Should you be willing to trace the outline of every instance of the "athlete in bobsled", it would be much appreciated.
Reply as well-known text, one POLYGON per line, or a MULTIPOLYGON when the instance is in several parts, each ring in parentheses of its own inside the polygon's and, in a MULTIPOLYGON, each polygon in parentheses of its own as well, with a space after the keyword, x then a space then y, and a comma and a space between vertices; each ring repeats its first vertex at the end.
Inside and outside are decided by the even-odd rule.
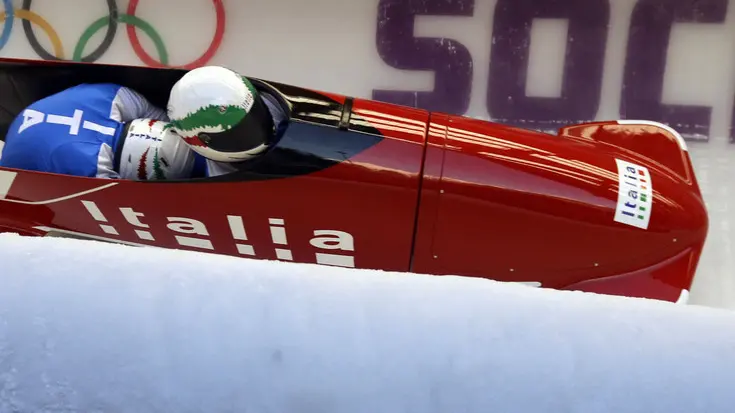
POLYGON ((0 166, 4 167, 88 177, 137 180, 188 178, 195 160, 194 154, 180 138, 169 130, 166 111, 154 106, 141 94, 129 88, 117 84, 104 83, 100 84, 81 84, 34 102, 15 118, 9 128, 0 160, 0 166))
POLYGON ((236 171, 239 165, 264 153, 282 131, 287 117, 273 96, 258 91, 248 79, 229 69, 218 66, 205 66, 188 71, 172 88, 167 108, 172 128, 184 140, 197 155, 196 165, 192 170, 192 176, 197 176, 199 170, 203 176, 216 176, 236 171))

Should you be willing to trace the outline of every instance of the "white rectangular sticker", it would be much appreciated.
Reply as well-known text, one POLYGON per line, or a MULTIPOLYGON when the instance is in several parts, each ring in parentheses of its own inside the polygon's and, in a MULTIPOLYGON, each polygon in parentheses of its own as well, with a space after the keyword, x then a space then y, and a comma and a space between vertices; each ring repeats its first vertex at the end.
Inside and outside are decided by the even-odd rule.
POLYGON ((652 210, 653 196, 651 177, 648 168, 621 160, 616 159, 619 179, 619 185, 618 198, 615 215, 615 221, 643 229, 647 229, 649 224, 652 210))

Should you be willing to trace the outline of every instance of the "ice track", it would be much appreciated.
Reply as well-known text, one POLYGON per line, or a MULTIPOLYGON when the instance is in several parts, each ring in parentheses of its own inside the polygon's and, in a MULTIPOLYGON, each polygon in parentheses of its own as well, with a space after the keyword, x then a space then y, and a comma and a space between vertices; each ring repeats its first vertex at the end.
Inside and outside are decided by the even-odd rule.
POLYGON ((735 404, 735 314, 724 310, 570 292, 558 292, 476 279, 407 275, 262 261, 53 238, 25 238, 5 233, 0 239, 0 412, 236 412, 323 413, 460 412, 731 413, 735 404))

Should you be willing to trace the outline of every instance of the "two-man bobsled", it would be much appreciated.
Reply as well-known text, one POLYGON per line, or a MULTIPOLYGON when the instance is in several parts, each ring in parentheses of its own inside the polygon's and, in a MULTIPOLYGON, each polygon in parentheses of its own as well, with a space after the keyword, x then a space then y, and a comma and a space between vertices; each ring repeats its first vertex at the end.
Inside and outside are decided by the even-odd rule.
MULTIPOLYGON (((237 172, 216 177, 168 182, 142 182, 78 177, 0 168, 0 230, 40 236, 59 235, 158 247, 186 249, 244 257, 429 274, 470 276, 554 288, 685 302, 709 228, 707 214, 684 139, 666 125, 643 121, 596 122, 563 127, 557 136, 478 120, 323 92, 251 78, 256 87, 276 96, 289 118, 286 130, 276 145, 258 157, 242 164, 237 172)), ((29 103, 78 83, 114 82, 134 88, 163 108, 173 84, 186 73, 181 70, 89 64, 8 60, 0 61, 1 134, 29 103)))

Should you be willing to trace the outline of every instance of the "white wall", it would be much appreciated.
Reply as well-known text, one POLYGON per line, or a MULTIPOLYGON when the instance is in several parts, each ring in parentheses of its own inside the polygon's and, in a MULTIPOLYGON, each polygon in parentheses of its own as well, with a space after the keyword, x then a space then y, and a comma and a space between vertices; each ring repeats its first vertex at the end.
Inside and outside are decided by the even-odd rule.
MULTIPOLYGON (((735 87, 733 83, 735 48, 730 47, 735 36, 735 9, 725 0, 431 0, 325 0, 303 1, 281 0, 224 0, 226 26, 223 42, 209 63, 223 64, 253 76, 363 97, 386 97, 373 94, 376 89, 417 91, 403 96, 400 102, 475 116, 541 128, 555 128, 570 121, 617 118, 644 118, 668 122, 695 140, 690 146, 711 216, 710 234, 692 294, 692 302, 735 308, 735 243, 730 216, 735 200, 730 177, 735 175, 735 144, 730 142, 735 87), (436 37, 423 52, 410 39, 411 4, 415 13, 435 14, 416 17, 415 36, 436 37), (708 106, 712 113, 682 114, 672 106, 658 110, 658 83, 662 84, 660 98, 665 105, 708 106), (564 103, 549 101, 562 93, 563 56, 568 55, 567 97, 564 103), (523 16, 540 16, 531 27, 528 43, 521 38, 523 16), (381 58, 381 50, 393 66, 440 69, 445 72, 397 70, 381 58), (672 16, 676 17, 667 48, 660 42, 646 43, 657 36, 666 39, 672 16), (528 65, 508 65, 522 54, 524 43, 529 51, 528 65), (429 97, 417 92, 433 90, 435 78, 441 93, 429 97), (528 67, 526 81, 513 77, 528 67), (532 98, 545 97, 524 103, 524 95, 532 98), (558 10, 551 10, 548 4, 559 4, 558 10), (488 109, 488 88, 493 99, 488 109), (659 54, 660 67, 653 64, 659 54), (628 109, 620 111, 622 101, 628 109)), ((205 0, 147 0, 140 3, 136 15, 153 25, 165 42, 171 64, 180 65, 195 60, 206 49, 216 30, 213 2, 205 0)), ((105 0, 35 0, 32 9, 56 30, 68 58, 85 27, 106 13, 105 0)), ((134 52, 122 26, 101 62, 143 64, 134 52)), ((0 55, 38 58, 25 36, 18 18, 0 55)), ((40 29, 36 28, 41 44, 51 51, 51 44, 40 29)), ((153 44, 140 34, 145 49, 155 56, 153 44)), ((90 41, 88 51, 101 43, 101 32, 90 41)), ((117 0, 118 7, 125 12, 129 0, 117 0)), ((21 8, 21 0, 12 0, 16 8, 21 8)))

